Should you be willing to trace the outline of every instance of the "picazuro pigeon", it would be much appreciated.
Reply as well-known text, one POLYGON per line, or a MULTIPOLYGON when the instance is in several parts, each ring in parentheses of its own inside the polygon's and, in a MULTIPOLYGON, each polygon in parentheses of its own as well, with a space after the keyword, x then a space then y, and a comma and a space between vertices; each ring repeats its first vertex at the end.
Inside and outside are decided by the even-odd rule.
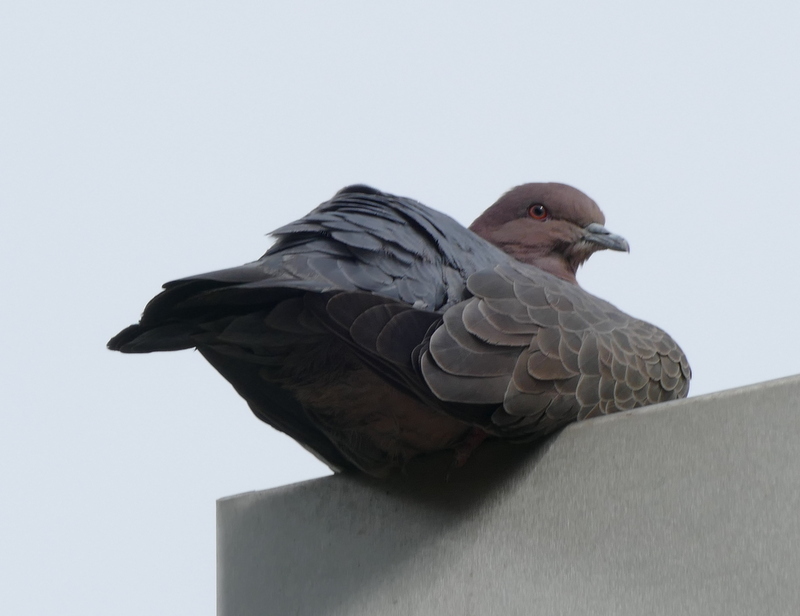
POLYGON ((574 187, 555 183, 519 185, 501 197, 468 228, 416 201, 360 185, 346 187, 306 216, 273 232, 277 242, 257 262, 169 282, 145 308, 140 323, 124 329, 107 346, 128 354, 196 348, 228 380, 260 419, 289 435, 336 470, 356 469, 380 477, 418 455, 452 449, 461 464, 485 436, 520 442, 535 441, 574 421, 687 396, 691 371, 683 352, 663 330, 628 315, 578 286, 575 271, 597 250, 629 251, 627 241, 604 228, 604 216, 594 201, 574 187))

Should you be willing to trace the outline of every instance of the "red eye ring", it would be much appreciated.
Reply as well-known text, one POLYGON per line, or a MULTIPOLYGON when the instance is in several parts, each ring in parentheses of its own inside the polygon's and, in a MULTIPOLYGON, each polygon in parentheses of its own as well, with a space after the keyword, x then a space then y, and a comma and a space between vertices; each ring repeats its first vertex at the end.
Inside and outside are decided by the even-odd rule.
POLYGON ((536 203, 529 207, 528 212, 530 217, 536 220, 544 220, 548 218, 549 214, 547 209, 544 205, 536 203))

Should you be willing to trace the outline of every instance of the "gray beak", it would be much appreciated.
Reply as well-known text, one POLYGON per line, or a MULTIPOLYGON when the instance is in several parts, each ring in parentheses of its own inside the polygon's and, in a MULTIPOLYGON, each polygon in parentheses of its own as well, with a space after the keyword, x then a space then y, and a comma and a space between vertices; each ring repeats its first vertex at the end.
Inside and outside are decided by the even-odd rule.
POLYGON ((630 252, 630 248, 628 243, 624 238, 609 231, 603 226, 597 223, 592 223, 584 227, 585 234, 582 240, 596 244, 602 249, 608 249, 618 251, 630 252))

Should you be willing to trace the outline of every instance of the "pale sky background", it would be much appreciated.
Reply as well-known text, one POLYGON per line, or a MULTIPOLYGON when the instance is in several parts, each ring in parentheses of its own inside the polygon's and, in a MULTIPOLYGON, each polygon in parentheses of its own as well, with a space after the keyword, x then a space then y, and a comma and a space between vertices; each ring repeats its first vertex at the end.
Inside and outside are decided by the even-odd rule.
POLYGON ((256 420, 234 390, 195 352, 126 356, 105 351, 106 339, 135 320, 164 281, 257 259, 270 244, 264 233, 304 214, 346 184, 360 182, 419 199, 467 224, 509 187, 528 181, 564 181, 583 189, 604 208, 608 228, 630 240, 631 254, 597 254, 578 276, 585 288, 668 331, 684 348, 694 369, 693 396, 800 372, 797 267, 800 224, 800 3, 707 1, 487 2, 46 2, 6 0, 0 4, 0 215, 2 427, 0 431, 0 612, 4 614, 212 615, 215 610, 215 499, 324 475, 329 471, 295 443, 256 420))

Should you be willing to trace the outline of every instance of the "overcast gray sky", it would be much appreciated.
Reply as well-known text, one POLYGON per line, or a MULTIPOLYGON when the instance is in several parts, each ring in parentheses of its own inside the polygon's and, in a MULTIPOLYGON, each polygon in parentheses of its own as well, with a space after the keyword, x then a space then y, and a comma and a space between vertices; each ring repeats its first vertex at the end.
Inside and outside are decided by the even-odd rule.
POLYGON ((795 1, 749 3, 713 1, 483 2, 44 2, 7 0, 0 5, 0 261, 3 287, 0 374, 2 380, 0 612, 7 614, 213 614, 215 610, 215 498, 325 475, 329 471, 302 448, 255 419, 227 383, 195 352, 139 356, 114 355, 103 348, 109 336, 138 319, 142 307, 166 280, 254 260, 270 245, 264 233, 304 214, 346 184, 360 182, 416 198, 467 224, 509 187, 528 181, 560 181, 576 185, 600 203, 610 229, 628 238, 632 254, 597 254, 578 276, 585 288, 668 331, 686 350, 695 372, 692 396, 800 372, 797 266, 800 159, 800 5, 795 1))

